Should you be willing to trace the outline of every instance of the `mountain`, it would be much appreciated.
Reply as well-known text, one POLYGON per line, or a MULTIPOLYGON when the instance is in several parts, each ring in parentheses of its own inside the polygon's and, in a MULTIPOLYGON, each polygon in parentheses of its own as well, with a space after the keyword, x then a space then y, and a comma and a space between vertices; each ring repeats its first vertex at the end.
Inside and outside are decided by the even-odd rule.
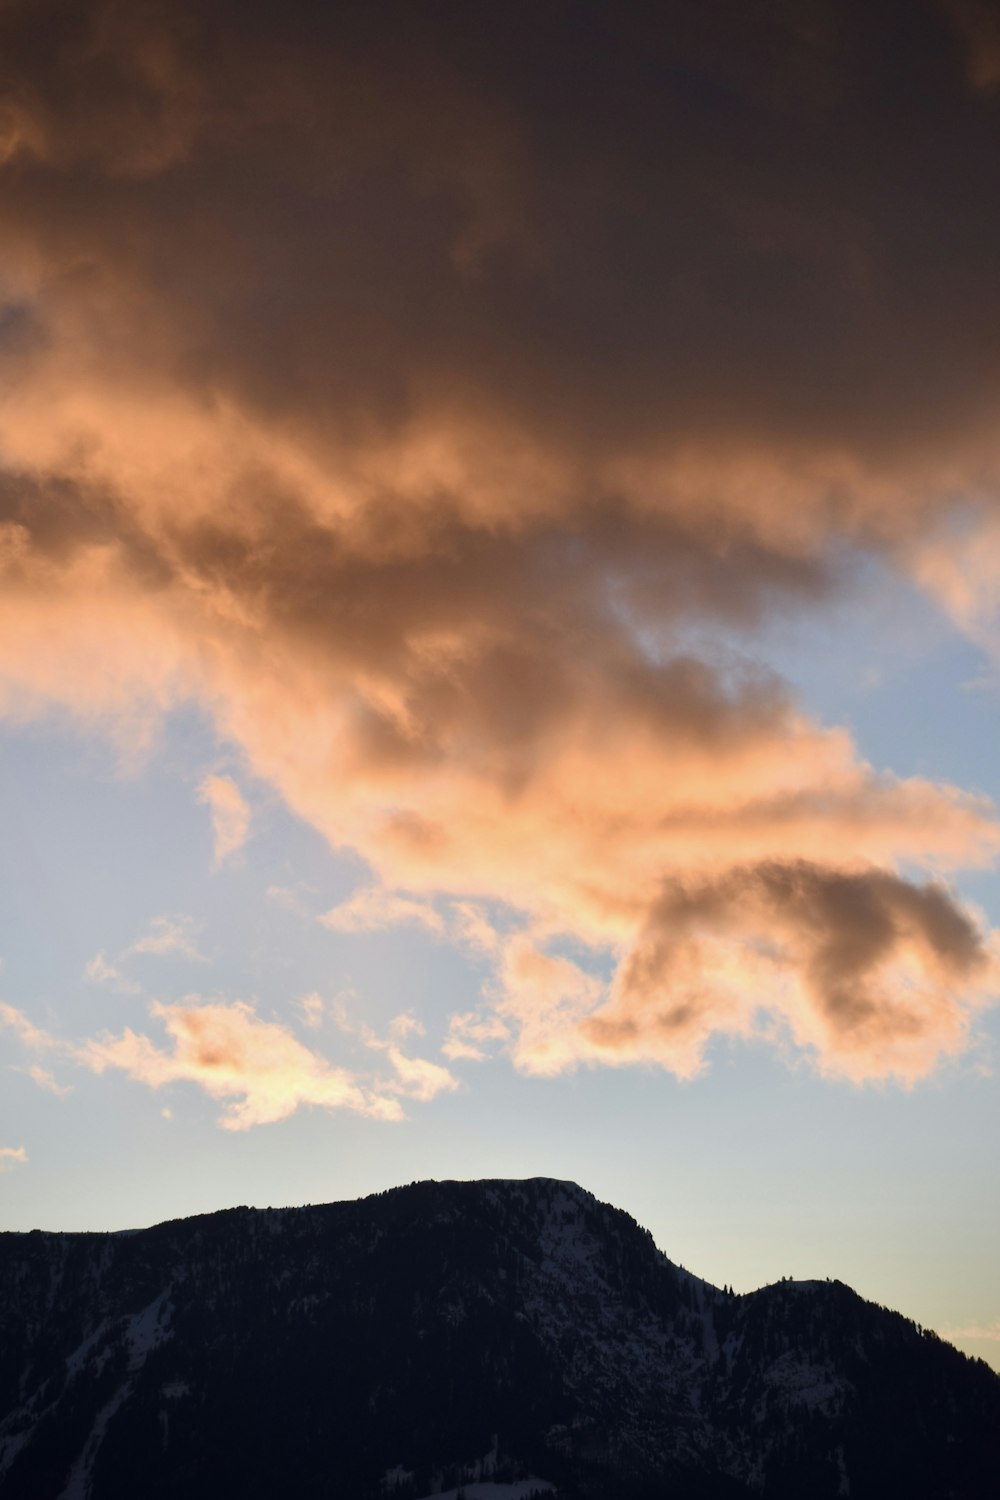
POLYGON ((354 1202, 293 1209, 236 1209, 124 1233, 0 1234, 0 1498, 9 1500, 411 1500, 467 1484, 469 1495, 512 1497, 546 1484, 563 1500, 835 1500, 995 1500, 1000 1493, 1000 1377, 899 1315, 867 1302, 839 1282, 783 1282, 740 1297, 716 1288, 668 1261, 634 1220, 570 1183, 537 1180, 419 1183, 354 1202))

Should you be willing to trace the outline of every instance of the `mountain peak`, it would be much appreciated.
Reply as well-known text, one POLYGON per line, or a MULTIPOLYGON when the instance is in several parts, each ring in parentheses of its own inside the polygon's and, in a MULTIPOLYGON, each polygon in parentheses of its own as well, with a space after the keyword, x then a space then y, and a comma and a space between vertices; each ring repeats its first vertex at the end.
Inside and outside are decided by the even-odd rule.
POLYGON ((117 1235, 9 1234, 0 1238, 0 1489, 4 1500, 131 1500, 216 1500, 221 1493, 252 1500, 286 1492, 306 1500, 415 1500, 467 1484, 509 1479, 508 1500, 530 1482, 555 1487, 561 1500, 625 1500, 674 1494, 685 1500, 901 1495, 910 1500, 986 1500, 1000 1471, 1000 1381, 990 1370, 835 1282, 785 1282, 736 1298, 673 1266, 632 1218, 569 1181, 531 1178, 415 1183, 352 1202, 268 1210, 237 1209, 117 1235))

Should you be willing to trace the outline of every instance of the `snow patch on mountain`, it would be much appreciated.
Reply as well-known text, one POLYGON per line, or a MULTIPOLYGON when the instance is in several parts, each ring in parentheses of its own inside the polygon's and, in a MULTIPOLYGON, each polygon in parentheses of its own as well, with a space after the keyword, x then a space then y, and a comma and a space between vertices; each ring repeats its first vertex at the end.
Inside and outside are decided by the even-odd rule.
POLYGON ((110 1421, 123 1404, 130 1390, 130 1381, 125 1381, 99 1412, 82 1450, 70 1471, 68 1480, 58 1500, 87 1500, 90 1492, 93 1466, 110 1421))

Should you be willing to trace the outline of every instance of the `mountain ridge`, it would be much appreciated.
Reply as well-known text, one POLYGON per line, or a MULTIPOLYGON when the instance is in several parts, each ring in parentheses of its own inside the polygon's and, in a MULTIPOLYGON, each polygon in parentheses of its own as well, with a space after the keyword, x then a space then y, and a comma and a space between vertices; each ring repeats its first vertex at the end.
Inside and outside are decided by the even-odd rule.
POLYGON ((152 1499, 286 1492, 354 1500, 410 1500, 483 1477, 484 1458, 494 1452, 492 1474, 539 1475, 569 1497, 801 1497, 927 1496, 927 1500, 988 1500, 1000 1490, 1000 1377, 905 1319, 833 1281, 784 1281, 737 1296, 672 1263, 634 1218, 568 1181, 500 1178, 416 1183, 341 1203, 266 1209, 239 1207, 114 1233, 37 1231, 0 1235, 0 1495, 3 1500, 119 1500, 140 1491, 152 1499))

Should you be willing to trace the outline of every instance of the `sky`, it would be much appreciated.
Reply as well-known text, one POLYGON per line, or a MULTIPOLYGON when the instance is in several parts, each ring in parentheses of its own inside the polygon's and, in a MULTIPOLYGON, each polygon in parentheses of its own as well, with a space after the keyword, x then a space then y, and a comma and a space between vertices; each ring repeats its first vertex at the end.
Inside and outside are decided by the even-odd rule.
POLYGON ((839 1278, 1000 1366, 1000 766, 1000 205, 1000 24, 976 1, 476 5, 444 0, 337 7, 268 1, 3 0, 0 35, 0 1229, 115 1229, 223 1207, 331 1201, 426 1177, 567 1177, 634 1214, 674 1261, 741 1292, 784 1275, 839 1278))

